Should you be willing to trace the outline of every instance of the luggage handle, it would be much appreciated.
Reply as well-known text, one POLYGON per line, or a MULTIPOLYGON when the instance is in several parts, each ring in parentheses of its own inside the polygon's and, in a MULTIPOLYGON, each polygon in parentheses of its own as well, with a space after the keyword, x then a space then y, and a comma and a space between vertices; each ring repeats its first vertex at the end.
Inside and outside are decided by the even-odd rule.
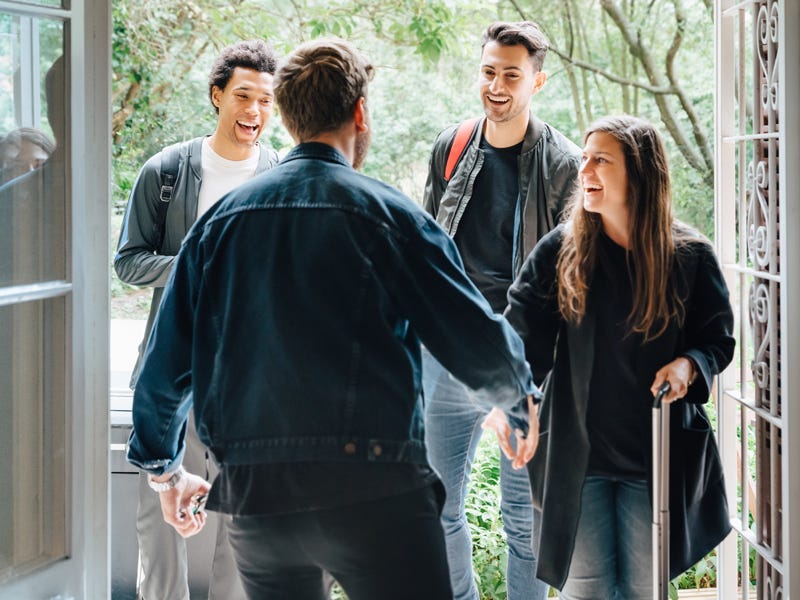
POLYGON ((661 408, 663 399, 663 397, 671 391, 671 386, 669 381, 665 381, 660 387, 654 397, 653 408, 661 408))
POLYGON ((669 589, 669 557, 670 553, 669 542, 669 435, 670 431, 669 404, 662 401, 671 389, 669 382, 664 382, 655 395, 652 407, 652 434, 653 439, 652 458, 652 479, 653 483, 652 496, 652 534, 653 596, 654 600, 667 600, 669 589))

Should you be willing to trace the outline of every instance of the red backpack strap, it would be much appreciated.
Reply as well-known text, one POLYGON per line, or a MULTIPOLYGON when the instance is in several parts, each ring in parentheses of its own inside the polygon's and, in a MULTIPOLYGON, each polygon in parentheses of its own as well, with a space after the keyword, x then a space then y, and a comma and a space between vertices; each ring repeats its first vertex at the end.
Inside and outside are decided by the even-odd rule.
POLYGON ((479 116, 464 121, 459 125, 447 156, 446 164, 444 174, 444 181, 449 181, 456 166, 460 160, 468 143, 476 124, 479 120, 479 116))

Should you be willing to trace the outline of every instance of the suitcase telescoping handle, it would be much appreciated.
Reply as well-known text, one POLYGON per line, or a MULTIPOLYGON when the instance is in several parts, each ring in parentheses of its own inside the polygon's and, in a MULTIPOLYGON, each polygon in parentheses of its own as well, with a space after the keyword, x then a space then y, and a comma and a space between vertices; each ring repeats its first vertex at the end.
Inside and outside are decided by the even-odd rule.
POLYGON ((669 542, 669 485, 670 429, 669 404, 662 401, 671 388, 669 382, 664 382, 655 396, 652 408, 652 438, 653 442, 652 455, 653 464, 652 475, 653 486, 652 493, 652 526, 653 596, 654 600, 667 600, 669 589, 669 557, 670 553, 669 542))

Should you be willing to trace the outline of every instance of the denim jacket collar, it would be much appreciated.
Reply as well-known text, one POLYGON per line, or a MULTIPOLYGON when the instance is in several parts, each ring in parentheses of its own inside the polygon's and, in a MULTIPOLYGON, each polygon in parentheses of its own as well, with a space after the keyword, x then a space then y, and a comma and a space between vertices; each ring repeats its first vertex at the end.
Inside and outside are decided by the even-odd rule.
POLYGON ((286 155, 282 162, 284 163, 299 159, 319 159, 343 165, 352 168, 351 164, 347 159, 342 152, 330 145, 320 142, 305 142, 297 145, 286 155))

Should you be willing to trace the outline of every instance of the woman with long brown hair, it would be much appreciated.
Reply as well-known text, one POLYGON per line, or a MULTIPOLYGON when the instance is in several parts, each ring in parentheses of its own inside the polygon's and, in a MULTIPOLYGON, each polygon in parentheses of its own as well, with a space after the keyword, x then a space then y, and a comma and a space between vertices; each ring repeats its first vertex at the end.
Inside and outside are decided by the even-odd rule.
MULTIPOLYGON (((628 115, 600 118, 585 134, 579 189, 563 223, 538 243, 509 292, 507 317, 521 335, 537 382, 544 382, 545 397, 540 408, 540 435, 537 453, 528 465, 535 507, 542 512, 534 544, 538 546, 538 578, 562 590, 561 599, 651 598, 651 460, 650 409, 655 391, 667 380, 672 388, 664 401, 674 402, 671 423, 671 571, 675 576, 702 557, 726 535, 729 529, 722 472, 716 445, 702 405, 708 399, 712 378, 730 362, 734 351, 733 319, 726 286, 711 245, 698 233, 673 217, 669 172, 663 142, 652 124, 628 115)), ((508 431, 503 414, 495 410, 484 425, 505 436, 508 431)))

